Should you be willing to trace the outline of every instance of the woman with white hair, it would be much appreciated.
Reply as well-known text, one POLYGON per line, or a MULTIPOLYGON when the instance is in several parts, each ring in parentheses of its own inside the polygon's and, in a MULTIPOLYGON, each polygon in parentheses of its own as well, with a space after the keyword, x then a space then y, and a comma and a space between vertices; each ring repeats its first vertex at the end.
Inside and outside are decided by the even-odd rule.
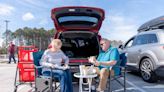
POLYGON ((42 71, 43 75, 48 76, 50 76, 51 73, 49 68, 45 68, 48 67, 55 68, 52 71, 53 76, 59 76, 60 82, 60 88, 61 92, 73 92, 72 81, 71 72, 70 74, 68 63, 69 65, 69 58, 65 55, 61 49, 62 45, 62 44, 61 40, 57 39, 53 39, 51 43, 51 48, 47 49, 44 53, 41 59, 41 65, 45 67, 43 69, 42 71), (62 64, 64 61, 64 66, 62 66, 62 64))

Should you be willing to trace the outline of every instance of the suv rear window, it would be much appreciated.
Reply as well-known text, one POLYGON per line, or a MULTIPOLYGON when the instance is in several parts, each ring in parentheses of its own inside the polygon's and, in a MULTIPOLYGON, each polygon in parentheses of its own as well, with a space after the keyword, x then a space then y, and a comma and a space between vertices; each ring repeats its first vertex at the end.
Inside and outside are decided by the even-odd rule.
POLYGON ((59 23, 61 23, 71 21, 87 21, 95 23, 99 22, 97 21, 99 20, 95 17, 85 16, 62 16, 64 17, 59 17, 58 19, 59 23))
POLYGON ((145 34, 137 36, 133 43, 133 45, 140 45, 153 43, 157 43, 158 42, 156 34, 145 34))
POLYGON ((89 16, 61 16, 63 17, 59 17, 58 20, 59 24, 63 26, 73 26, 71 25, 78 26, 92 26, 92 27, 96 26, 98 22, 98 18, 89 16))

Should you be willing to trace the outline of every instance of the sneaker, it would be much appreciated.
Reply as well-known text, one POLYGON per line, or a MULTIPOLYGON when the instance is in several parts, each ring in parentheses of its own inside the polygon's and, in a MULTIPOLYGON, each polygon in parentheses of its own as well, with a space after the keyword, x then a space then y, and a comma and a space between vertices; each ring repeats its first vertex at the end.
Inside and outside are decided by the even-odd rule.
POLYGON ((104 90, 102 90, 99 88, 95 89, 99 92, 104 92, 104 90))

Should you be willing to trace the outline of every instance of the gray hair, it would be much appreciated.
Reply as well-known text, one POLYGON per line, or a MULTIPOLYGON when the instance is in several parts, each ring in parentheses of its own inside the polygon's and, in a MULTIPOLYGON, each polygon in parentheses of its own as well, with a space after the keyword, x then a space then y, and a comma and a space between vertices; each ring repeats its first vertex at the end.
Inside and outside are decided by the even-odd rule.
POLYGON ((106 38, 102 38, 101 40, 104 40, 105 42, 109 42, 111 41, 106 38))

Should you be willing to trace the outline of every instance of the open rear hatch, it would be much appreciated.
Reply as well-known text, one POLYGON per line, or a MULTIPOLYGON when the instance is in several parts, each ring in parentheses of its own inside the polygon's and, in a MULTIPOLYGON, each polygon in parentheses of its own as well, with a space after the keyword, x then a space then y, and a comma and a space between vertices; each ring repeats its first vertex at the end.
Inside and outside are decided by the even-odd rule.
POLYGON ((78 7, 64 7, 56 8, 52 9, 51 16, 54 22, 54 24, 58 32, 71 30, 75 30, 80 29, 86 31, 84 30, 89 30, 94 32, 98 32, 99 28, 100 29, 102 22, 104 19, 104 11, 102 9, 90 7, 82 7, 76 6, 78 7))
POLYGON ((156 18, 145 23, 139 27, 138 32, 149 31, 151 29, 163 29, 164 27, 164 16, 163 16, 156 18))

